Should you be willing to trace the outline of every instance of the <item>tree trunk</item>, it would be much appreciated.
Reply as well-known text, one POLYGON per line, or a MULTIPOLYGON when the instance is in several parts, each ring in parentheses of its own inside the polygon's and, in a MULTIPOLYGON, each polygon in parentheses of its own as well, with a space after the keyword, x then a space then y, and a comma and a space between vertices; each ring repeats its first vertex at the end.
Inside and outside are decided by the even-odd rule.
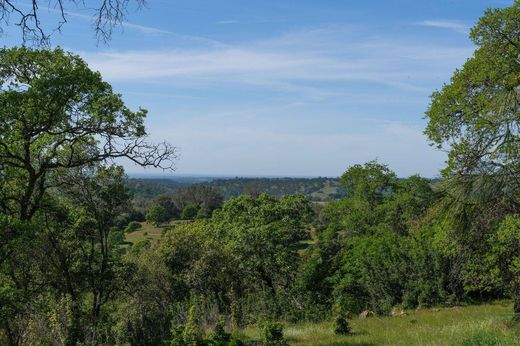
POLYGON ((97 338, 97 327, 98 321, 100 314, 101 303, 100 302, 100 295, 98 292, 94 292, 93 300, 92 304, 91 325, 92 330, 91 335, 91 343, 94 344, 97 338))
POLYGON ((76 346, 82 339, 81 313, 77 302, 73 296, 72 308, 71 306, 72 311, 71 322, 67 329, 67 333, 66 338, 64 344, 66 346, 76 346))

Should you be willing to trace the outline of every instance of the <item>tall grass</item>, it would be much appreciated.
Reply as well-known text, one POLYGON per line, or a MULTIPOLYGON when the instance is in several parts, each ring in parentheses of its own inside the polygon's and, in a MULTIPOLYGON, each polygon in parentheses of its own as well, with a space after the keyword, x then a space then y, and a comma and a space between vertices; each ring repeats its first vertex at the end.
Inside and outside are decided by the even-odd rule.
MULTIPOLYGON (((498 302, 491 304, 435 309, 423 309, 407 312, 405 316, 395 317, 376 317, 364 319, 354 319, 348 322, 352 327, 353 334, 348 336, 339 336, 334 334, 333 322, 315 323, 305 323, 285 326, 285 335, 290 345, 426 345, 461 345, 465 346, 502 345, 520 345, 520 329, 511 323, 512 313, 512 308, 509 302, 498 302)), ((259 332, 257 328, 246 329, 246 334, 253 338, 258 338, 259 332)))

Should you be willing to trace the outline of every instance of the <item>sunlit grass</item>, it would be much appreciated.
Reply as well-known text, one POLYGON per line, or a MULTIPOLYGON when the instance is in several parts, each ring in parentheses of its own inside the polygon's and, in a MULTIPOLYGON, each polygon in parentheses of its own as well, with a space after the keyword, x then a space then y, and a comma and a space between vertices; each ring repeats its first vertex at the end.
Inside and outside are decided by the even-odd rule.
POLYGON ((177 224, 185 223, 192 221, 184 220, 173 220, 168 223, 163 224, 157 227, 152 224, 148 222, 140 222, 142 227, 136 231, 125 234, 125 242, 134 244, 139 241, 142 240, 158 241, 162 236, 163 232, 168 228, 177 224))
MULTIPOLYGON (((285 326, 285 335, 290 345, 468 345, 520 345, 520 330, 511 324, 512 308, 509 302, 499 302, 491 304, 461 307, 434 309, 424 309, 408 312, 405 316, 396 317, 370 318, 362 320, 356 318, 349 321, 353 331, 351 336, 338 336, 333 334, 333 326, 331 322, 315 323, 305 323, 285 326)), ((259 328, 250 328, 245 331, 248 336, 255 339, 261 338, 259 328)))
POLYGON ((147 239, 151 241, 157 241, 161 236, 163 228, 161 227, 156 227, 150 223, 146 222, 140 223, 142 227, 136 231, 128 233, 124 236, 126 236, 125 240, 133 244, 141 240, 147 239))

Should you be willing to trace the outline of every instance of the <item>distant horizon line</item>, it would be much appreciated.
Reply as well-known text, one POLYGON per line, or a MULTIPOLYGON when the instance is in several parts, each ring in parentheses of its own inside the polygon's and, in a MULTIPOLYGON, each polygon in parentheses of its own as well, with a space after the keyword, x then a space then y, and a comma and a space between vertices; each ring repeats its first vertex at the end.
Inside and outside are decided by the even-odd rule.
POLYGON ((230 179, 237 178, 303 178, 307 179, 318 178, 339 178, 339 176, 330 176, 296 175, 265 175, 243 174, 197 174, 179 173, 181 174, 173 173, 136 173, 126 172, 127 176, 131 178, 232 178, 230 179))
MULTIPOLYGON (((310 175, 264 175, 242 174, 198 174, 178 173, 180 174, 172 173, 132 173, 126 172, 127 176, 132 179, 136 179, 140 178, 145 179, 164 179, 187 178, 210 179, 228 179, 243 178, 250 179, 261 178, 282 179, 286 178, 305 179, 327 178, 332 179, 339 179, 341 176, 322 176, 318 175, 314 176, 310 175)), ((438 177, 423 177, 432 180, 441 178, 437 176, 438 177)), ((398 177, 398 179, 404 179, 407 177, 398 177)))

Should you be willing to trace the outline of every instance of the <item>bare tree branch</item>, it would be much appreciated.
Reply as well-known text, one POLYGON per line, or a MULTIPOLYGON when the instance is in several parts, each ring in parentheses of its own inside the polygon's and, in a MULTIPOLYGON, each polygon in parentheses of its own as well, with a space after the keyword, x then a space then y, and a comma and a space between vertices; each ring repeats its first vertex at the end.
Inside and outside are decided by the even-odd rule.
POLYGON ((146 4, 146 0, 98 0, 97 4, 93 6, 88 6, 84 1, 76 0, 51 0, 44 2, 41 0, 31 0, 30 4, 23 3, 18 0, 0 0, 0 35, 11 25, 18 26, 21 32, 23 44, 31 43, 37 46, 49 46, 52 33, 61 32, 62 27, 68 22, 67 15, 70 10, 86 10, 90 12, 94 32, 98 41, 106 43, 110 40, 114 28, 122 25, 125 21, 130 8, 134 8, 140 11, 146 4), (57 12, 60 18, 54 23, 42 23, 40 19, 40 14, 42 11, 53 12, 57 12))

